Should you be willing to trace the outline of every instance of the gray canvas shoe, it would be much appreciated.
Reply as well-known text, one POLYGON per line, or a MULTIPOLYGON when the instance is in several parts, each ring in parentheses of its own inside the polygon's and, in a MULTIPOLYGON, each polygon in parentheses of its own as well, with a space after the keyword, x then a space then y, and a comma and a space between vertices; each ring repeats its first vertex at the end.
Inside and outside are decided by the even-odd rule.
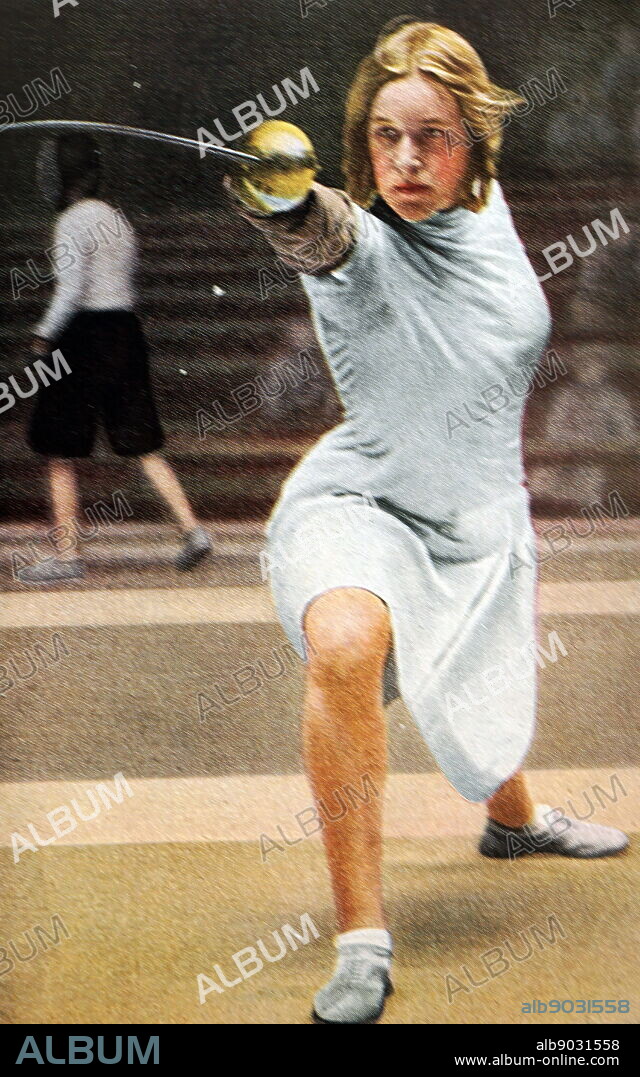
POLYGON ((203 558, 213 550, 213 543, 205 528, 201 526, 197 527, 186 533, 183 538, 183 547, 175 559, 175 566, 182 571, 187 571, 191 569, 203 558))
POLYGON ((314 1001, 313 1018, 318 1023, 360 1024, 373 1023, 382 1015, 386 997, 392 990, 389 973, 390 951, 383 947, 366 944, 340 946, 338 964, 335 975, 329 983, 316 994, 314 1001))
POLYGON ((488 820, 479 845, 479 852, 486 857, 515 859, 519 856, 537 853, 546 853, 578 858, 595 858, 617 854, 628 846, 629 838, 620 830, 567 817, 558 809, 552 809, 547 805, 538 805, 536 811, 536 821, 520 828, 510 828, 493 820, 488 820))
POLYGON ((53 558, 35 565, 25 567, 17 573, 19 581, 32 584, 60 582, 85 578, 85 569, 81 559, 65 560, 53 558))

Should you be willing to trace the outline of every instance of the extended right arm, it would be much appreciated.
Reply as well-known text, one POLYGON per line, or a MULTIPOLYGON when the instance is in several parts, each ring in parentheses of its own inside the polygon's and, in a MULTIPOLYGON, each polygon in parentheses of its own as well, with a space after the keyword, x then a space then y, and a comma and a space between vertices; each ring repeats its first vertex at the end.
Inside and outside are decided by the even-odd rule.
POLYGON ((354 204, 344 192, 314 182, 318 164, 312 143, 303 131, 291 123, 270 119, 250 132, 242 148, 260 159, 257 163, 244 164, 236 174, 225 178, 225 185, 239 214, 262 233, 284 263, 300 273, 317 275, 336 269, 351 253, 356 243, 357 225, 354 204))
POLYGON ((314 275, 325 273, 337 268, 352 253, 357 237, 357 224, 351 200, 344 192, 315 183, 302 203, 291 209, 267 215, 258 212, 246 205, 227 183, 236 212, 262 233, 283 262, 298 272, 314 275))

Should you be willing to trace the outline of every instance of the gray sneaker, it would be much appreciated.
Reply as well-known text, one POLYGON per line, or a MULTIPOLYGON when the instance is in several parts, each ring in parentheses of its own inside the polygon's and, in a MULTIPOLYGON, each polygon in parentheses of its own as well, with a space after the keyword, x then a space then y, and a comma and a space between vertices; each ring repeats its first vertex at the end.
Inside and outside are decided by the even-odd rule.
POLYGON ((81 579, 85 577, 85 569, 81 559, 65 560, 53 558, 52 559, 21 569, 17 574, 19 581, 31 584, 36 584, 81 579))
POLYGON ((479 852, 486 857, 515 859, 519 856, 537 853, 547 853, 576 858, 593 858, 609 856, 620 852, 628 846, 629 838, 620 830, 567 817, 558 809, 553 810, 545 804, 537 807, 536 822, 519 828, 510 828, 489 818, 479 845, 479 852))
POLYGON ((317 1023, 364 1024, 376 1022, 383 1012, 386 996, 392 992, 389 970, 390 951, 383 947, 360 944, 340 948, 337 970, 331 981, 315 995, 312 1017, 317 1023))
POLYGON ((203 558, 213 550, 213 543, 207 531, 202 526, 198 526, 183 536, 183 547, 175 559, 175 567, 181 571, 187 571, 191 569, 203 558))

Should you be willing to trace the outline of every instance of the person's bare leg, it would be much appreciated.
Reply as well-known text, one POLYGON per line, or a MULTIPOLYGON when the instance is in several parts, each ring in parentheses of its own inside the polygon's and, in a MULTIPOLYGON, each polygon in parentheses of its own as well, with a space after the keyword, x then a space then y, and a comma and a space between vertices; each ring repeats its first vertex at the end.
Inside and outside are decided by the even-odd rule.
POLYGON ((48 475, 52 515, 55 528, 65 528, 65 537, 73 537, 73 545, 67 546, 63 538, 56 545, 56 556, 62 560, 74 560, 77 556, 77 545, 76 534, 74 525, 79 516, 80 510, 80 505, 75 465, 70 460, 59 458, 53 458, 48 461, 48 475))
POLYGON ((151 453, 138 457, 145 474, 169 508, 182 530, 186 533, 197 527, 198 523, 180 482, 172 468, 158 453, 151 453))
POLYGON ((534 814, 534 805, 525 775, 519 770, 507 780, 487 802, 488 816, 492 819, 508 827, 519 828, 532 822, 534 814))
POLYGON ((15 577, 21 582, 31 584, 43 584, 82 579, 85 574, 84 567, 78 555, 77 544, 77 529, 75 525, 79 515, 80 506, 75 468, 71 460, 60 458, 50 458, 47 464, 47 473, 51 505, 51 513, 53 525, 49 532, 49 540, 55 550, 54 554, 21 567, 15 577))
POLYGON ((332 590, 316 599, 310 606, 305 617, 305 632, 309 644, 304 711, 304 748, 306 768, 318 807, 322 801, 323 835, 333 887, 339 932, 362 928, 385 928, 381 879, 383 794, 386 776, 386 735, 382 690, 382 675, 391 637, 390 618, 385 604, 369 591, 354 588, 332 590), (343 787, 361 788, 366 774, 375 791, 369 802, 352 808, 343 787), (337 794, 349 808, 343 815, 337 794), (331 822, 326 815, 343 816, 331 822))

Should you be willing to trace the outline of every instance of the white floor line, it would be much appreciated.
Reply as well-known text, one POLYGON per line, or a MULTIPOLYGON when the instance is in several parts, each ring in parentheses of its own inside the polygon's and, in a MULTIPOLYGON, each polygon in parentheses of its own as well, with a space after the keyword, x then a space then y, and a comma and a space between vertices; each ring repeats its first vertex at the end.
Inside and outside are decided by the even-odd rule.
MULTIPOLYGON (((0 601, 0 628, 161 625, 244 623, 272 623, 277 619, 268 588, 264 586, 244 587, 209 587, 188 589, 102 590, 89 591, 17 592, 5 594, 0 601)), ((634 615, 640 613, 640 580, 619 581, 581 581, 544 583, 539 589, 539 609, 541 614, 574 615, 634 615)))
POLYGON ((42 626, 119 626, 173 624, 272 623, 276 617, 267 587, 211 587, 182 589, 106 590, 44 593, 16 592, 4 595, 0 603, 0 628, 42 626))
MULTIPOLYGON (((14 833, 36 845, 56 835, 47 815, 55 811, 59 831, 69 830, 54 840, 56 845, 140 844, 230 841, 255 842, 259 859, 261 834, 281 846, 297 844, 316 829, 310 789, 304 776, 248 775, 230 777, 155 779, 130 779, 127 791, 120 787, 121 804, 105 798, 108 809, 96 791, 97 781, 11 782, 0 786, 0 846, 11 846, 14 833), (78 814, 92 815, 96 804, 101 805, 95 819, 83 821, 78 814), (93 791, 93 809, 87 790, 93 791), (31 823, 38 839, 29 829, 31 823)), ((439 774, 391 774, 385 796, 385 832, 387 837, 435 839, 477 835, 481 831, 485 808, 463 800, 439 774)), ((640 830, 640 768, 596 768, 529 771, 534 795, 539 802, 630 831, 640 830)), ((338 789, 325 808, 332 816, 360 807, 357 795, 375 797, 376 790, 361 780, 350 793, 338 789)), ((18 865, 41 850, 37 848, 19 853, 18 865)), ((108 790, 115 791, 114 775, 101 779, 108 790)))

